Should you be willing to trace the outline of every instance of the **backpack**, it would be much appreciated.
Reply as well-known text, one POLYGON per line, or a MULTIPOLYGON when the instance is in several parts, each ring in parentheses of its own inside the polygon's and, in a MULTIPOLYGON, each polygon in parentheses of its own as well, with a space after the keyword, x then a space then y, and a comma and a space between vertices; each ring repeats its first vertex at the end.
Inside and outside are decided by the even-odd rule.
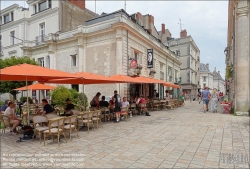
POLYGON ((32 127, 30 126, 23 126, 22 128, 24 136, 23 135, 23 139, 32 139, 33 135, 34 135, 34 131, 32 127))

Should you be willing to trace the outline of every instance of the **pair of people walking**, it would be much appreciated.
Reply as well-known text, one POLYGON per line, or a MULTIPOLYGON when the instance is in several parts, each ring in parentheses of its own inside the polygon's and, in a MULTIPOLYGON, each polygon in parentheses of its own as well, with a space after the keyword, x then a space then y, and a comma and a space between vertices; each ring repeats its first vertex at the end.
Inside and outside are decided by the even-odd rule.
POLYGON ((210 93, 208 89, 210 88, 206 87, 205 87, 203 91, 201 92, 201 96, 203 103, 204 113, 209 110, 208 107, 209 101, 211 101, 211 109, 213 112, 214 113, 216 112, 217 114, 217 110, 218 104, 219 96, 216 89, 213 89, 212 94, 210 93))

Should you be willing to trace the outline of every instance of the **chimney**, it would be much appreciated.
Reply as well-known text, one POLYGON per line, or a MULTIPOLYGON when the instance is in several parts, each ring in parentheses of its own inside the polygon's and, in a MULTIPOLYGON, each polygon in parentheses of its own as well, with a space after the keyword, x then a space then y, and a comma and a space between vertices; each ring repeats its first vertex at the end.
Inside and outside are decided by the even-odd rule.
POLYGON ((151 15, 149 15, 149 24, 153 24, 154 26, 154 17, 151 15))
POLYGON ((214 69, 215 73, 216 71, 216 66, 214 69))
POLYGON ((183 38, 187 36, 187 32, 185 28, 184 31, 183 29, 180 33, 180 38, 183 38))
POLYGON ((209 64, 207 62, 206 66, 208 70, 209 68, 209 64))
POLYGON ((140 26, 141 25, 142 27, 142 15, 139 11, 138 13, 137 11, 136 18, 140 26))
POLYGON ((218 71, 219 76, 220 75, 220 71, 218 71))
POLYGON ((162 35, 165 34, 165 25, 166 24, 162 23, 162 35))
POLYGON ((83 9, 85 9, 85 0, 68 0, 69 2, 83 9))

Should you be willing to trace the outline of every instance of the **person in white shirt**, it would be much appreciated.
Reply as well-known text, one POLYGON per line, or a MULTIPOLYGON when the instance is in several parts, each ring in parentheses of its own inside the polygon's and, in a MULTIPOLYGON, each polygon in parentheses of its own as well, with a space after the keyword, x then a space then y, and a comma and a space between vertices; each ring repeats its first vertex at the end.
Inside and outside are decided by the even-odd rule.
POLYGON ((129 102, 127 101, 126 97, 123 97, 123 100, 121 104, 122 108, 125 107, 129 106, 129 102))
POLYGON ((18 118, 17 117, 15 113, 15 104, 13 102, 9 102, 8 104, 8 108, 5 110, 4 115, 9 117, 10 119, 10 123, 13 124, 11 131, 12 132, 16 133, 16 127, 20 124, 22 119, 18 118))
MULTIPOLYGON (((121 106, 122 108, 129 107, 129 102, 128 102, 126 97, 123 97, 123 101, 121 102, 121 106)), ((122 111, 121 110, 121 115, 125 114, 128 112, 122 111)), ((123 116, 122 119, 124 118, 123 116)))

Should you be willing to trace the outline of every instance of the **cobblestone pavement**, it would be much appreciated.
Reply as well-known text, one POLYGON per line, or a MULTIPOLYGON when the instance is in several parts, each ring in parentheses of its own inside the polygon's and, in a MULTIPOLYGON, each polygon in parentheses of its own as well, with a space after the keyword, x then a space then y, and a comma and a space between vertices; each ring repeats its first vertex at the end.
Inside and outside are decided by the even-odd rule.
POLYGON ((108 122, 103 124, 103 127, 89 133, 85 130, 79 132, 80 140, 73 133, 73 141, 66 143, 62 138, 60 147, 58 148, 57 141, 47 140, 45 146, 39 143, 39 139, 18 143, 15 141, 22 135, 10 135, 8 132, 1 137, 1 168, 249 168, 249 118, 245 116, 234 116, 226 114, 216 113, 203 113, 202 109, 202 105, 197 102, 186 102, 185 106, 172 111, 151 111, 151 116, 133 116, 129 122, 124 121, 117 123, 108 122))

